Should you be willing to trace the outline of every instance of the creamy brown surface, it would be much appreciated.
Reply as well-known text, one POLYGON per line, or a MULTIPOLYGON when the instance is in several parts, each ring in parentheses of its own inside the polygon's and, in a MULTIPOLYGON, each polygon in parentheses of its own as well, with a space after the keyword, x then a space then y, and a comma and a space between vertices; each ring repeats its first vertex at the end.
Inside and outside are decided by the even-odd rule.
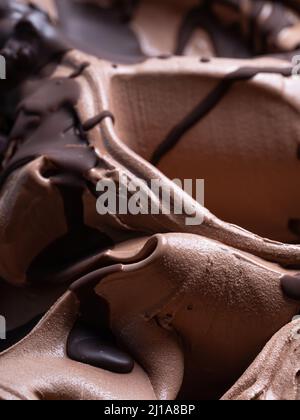
POLYGON ((0 313, 9 316, 9 329, 16 344, 0 354, 0 397, 4 399, 219 399, 233 386, 224 399, 253 399, 253 393, 247 385, 267 358, 263 385, 255 395, 268 399, 298 399, 298 361, 296 324, 288 324, 300 311, 300 215, 298 198, 299 132, 299 79, 292 75, 289 53, 295 53, 299 43, 299 17, 280 2, 251 2, 252 8, 245 7, 246 2, 215 1, 206 6, 194 1, 147 1, 112 4, 95 0, 72 7, 71 1, 65 1, 63 10, 53 1, 35 3, 49 12, 52 19, 33 9, 17 23, 24 10, 16 6, 17 32, 10 14, 3 14, 8 32, 0 30, 0 40, 10 38, 3 47, 14 76, 3 85, 4 106, 1 110, 0 134, 8 145, 2 160, 0 203, 0 274, 6 284, 1 285, 0 313), (117 215, 99 216, 96 211, 96 183, 102 179, 115 179, 124 173, 131 179, 160 179, 165 186, 172 186, 174 201, 185 194, 171 182, 172 178, 204 178, 206 182, 205 208, 186 195, 186 205, 205 221, 200 226, 186 226, 185 215, 117 215), (80 35, 88 23, 95 43, 80 35), (51 25, 60 19, 65 35, 51 25), (29 335, 30 321, 37 322, 42 319, 29 335), (101 42, 110 32, 112 44, 101 42), (272 373, 279 366, 276 378, 270 386, 272 373), (203 27, 202 10, 210 24, 203 27), (48 311, 50 305, 62 294, 61 299, 48 311), (131 42, 123 47, 118 40, 131 42), (244 372, 260 353, 249 371, 244 372), (168 56, 175 54, 191 57, 168 56))

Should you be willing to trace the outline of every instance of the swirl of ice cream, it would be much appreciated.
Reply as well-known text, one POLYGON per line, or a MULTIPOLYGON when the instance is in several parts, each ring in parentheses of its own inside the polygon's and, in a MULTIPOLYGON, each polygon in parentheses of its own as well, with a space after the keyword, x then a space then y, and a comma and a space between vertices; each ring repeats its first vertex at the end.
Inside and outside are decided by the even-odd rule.
MULTIPOLYGON (((35 6, 7 2, 0 17, 6 21, 2 52, 7 59, 11 77, 3 84, 4 104, 1 108, 0 133, 7 139, 0 182, 0 275, 8 284, 23 286, 25 291, 44 298, 28 311, 24 301, 12 324, 16 327, 47 310, 51 301, 72 283, 71 289, 26 340, 4 354, 3 376, 8 378, 2 394, 36 399, 35 389, 47 389, 48 398, 54 385, 61 395, 79 394, 71 377, 55 384, 53 373, 61 366, 72 366, 86 388, 86 398, 91 397, 90 388, 100 376, 103 384, 108 376, 112 396, 129 396, 122 378, 119 388, 108 371, 128 374, 133 383, 141 383, 140 397, 174 398, 178 396, 199 398, 220 397, 246 369, 270 338, 299 312, 299 285, 300 247, 295 244, 299 235, 300 205, 295 198, 299 189, 299 155, 298 126, 300 103, 294 96, 299 87, 286 56, 241 60, 198 57, 199 50, 213 56, 249 57, 256 52, 290 52, 297 48, 297 17, 282 4, 261 2, 216 1, 212 2, 164 2, 160 16, 170 16, 171 31, 161 38, 162 48, 156 48, 157 36, 153 36, 152 25, 144 21, 150 10, 157 12, 157 2, 47 2, 52 18, 35 6), (197 226, 185 225, 185 214, 110 214, 100 217, 96 211, 98 180, 120 181, 125 174, 129 180, 142 180, 147 193, 152 178, 171 188, 173 203, 183 197, 187 207, 204 222, 197 226), (42 370, 31 357, 33 341, 41 360, 48 360, 53 369, 46 384, 35 387, 31 372, 23 372, 28 389, 19 391, 12 378, 11 361, 27 353, 33 373, 42 370), (175 169, 180 177, 205 177, 209 184, 209 208, 238 225, 223 222, 170 181, 175 169), (80 46, 72 35, 88 21, 96 44, 109 33, 116 34, 111 43, 100 42, 100 51, 88 39, 80 46), (233 42, 232 31, 245 29, 254 24, 254 31, 246 31, 241 43, 243 52, 233 42), (61 320, 61 328, 53 337, 46 324, 53 315, 61 320), (285 37, 293 29, 293 42, 284 43, 285 37), (171 57, 167 54, 190 54, 192 58, 171 57), (66 303, 68 309, 58 315, 55 310, 66 303), (202 11, 208 17, 209 27, 203 26, 202 11), (131 65, 116 65, 117 61, 136 62, 131 65), (194 371, 202 380, 194 386, 194 371), (249 36, 260 44, 247 45, 249 36), (263 236, 290 242, 286 244, 267 239, 263 236), (285 15, 279 25, 276 19, 278 13, 285 15), (91 56, 84 52, 88 40, 91 56), (247 226, 258 234, 244 230, 239 226, 247 226), (156 352, 146 350, 152 342, 156 352), (61 18, 61 31, 55 19, 61 18), (243 334, 243 343, 235 344, 243 334), (65 21, 70 10, 75 13, 65 21), (232 190, 226 190, 226 179, 232 190)), ((103 398, 105 391, 98 388, 92 396, 103 398)), ((154 194, 153 200, 161 207, 161 196, 154 194)), ((1 289, 13 295, 13 286, 1 289)))

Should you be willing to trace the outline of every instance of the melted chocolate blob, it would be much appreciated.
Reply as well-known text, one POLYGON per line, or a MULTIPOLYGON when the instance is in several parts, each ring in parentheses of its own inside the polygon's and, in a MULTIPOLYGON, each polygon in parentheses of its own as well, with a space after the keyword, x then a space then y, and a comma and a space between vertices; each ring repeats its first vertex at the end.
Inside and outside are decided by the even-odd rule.
POLYGON ((286 275, 281 278, 281 287, 286 296, 291 299, 296 300, 300 300, 300 273, 294 276, 290 275, 286 275))
POLYGON ((154 152, 151 159, 151 163, 154 165, 158 165, 165 155, 171 151, 180 141, 184 135, 204 118, 215 108, 228 92, 233 85, 237 82, 250 80, 259 73, 268 73, 279 74, 285 77, 290 77, 292 73, 292 68, 265 68, 245 67, 227 75, 203 101, 194 109, 178 124, 174 127, 166 138, 158 147, 154 152))
POLYGON ((137 1, 127 0, 119 0, 113 2, 111 7, 103 7, 85 2, 79 2, 71 0, 56 0, 56 4, 60 19, 60 25, 62 30, 73 46, 85 52, 101 58, 123 63, 133 63, 143 61, 145 57, 142 52, 137 38, 128 24, 134 12, 137 1))
POLYGON ((76 78, 82 75, 85 69, 89 67, 90 65, 90 63, 89 62, 85 62, 78 66, 78 67, 70 76, 70 78, 76 78))

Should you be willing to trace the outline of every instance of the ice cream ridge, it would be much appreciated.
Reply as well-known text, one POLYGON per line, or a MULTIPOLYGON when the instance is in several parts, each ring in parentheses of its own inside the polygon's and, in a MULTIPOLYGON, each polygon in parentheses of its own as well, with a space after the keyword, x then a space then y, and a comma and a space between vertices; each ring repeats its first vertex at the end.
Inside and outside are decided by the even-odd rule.
POLYGON ((0 399, 5 400, 175 400, 194 399, 298 400, 300 396, 300 194, 300 81, 291 59, 300 53, 300 8, 299 1, 225 0, 136 0, 40 0, 28 1, 2 0, 0 6, 0 54, 5 58, 7 79, 0 81, 0 314, 7 318, 7 340, 0 341, 0 399), (99 181, 114 181, 119 187, 125 179, 137 184, 160 210, 164 204, 160 194, 149 190, 153 178, 171 192, 172 212, 126 214, 119 212, 100 215, 96 205, 102 193, 97 187, 99 181), (171 180, 205 179, 205 207, 171 180), (179 200, 185 203, 183 215, 173 211, 179 200), (188 224, 185 219, 191 215, 202 223, 188 224))

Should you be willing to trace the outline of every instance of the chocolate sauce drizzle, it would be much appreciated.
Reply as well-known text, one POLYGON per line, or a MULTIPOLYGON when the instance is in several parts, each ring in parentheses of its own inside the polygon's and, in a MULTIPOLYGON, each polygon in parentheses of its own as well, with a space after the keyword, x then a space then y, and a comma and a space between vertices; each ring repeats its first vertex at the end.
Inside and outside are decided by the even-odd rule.
POLYGON ((299 274, 293 275, 286 275, 281 278, 281 287, 285 295, 290 299, 300 301, 300 272, 299 274))
POLYGON ((233 85, 238 82, 247 81, 251 79, 260 73, 268 73, 279 74, 285 77, 290 77, 292 73, 292 68, 272 68, 274 67, 267 68, 245 67, 239 69, 236 71, 227 75, 207 96, 203 101, 199 104, 178 124, 173 128, 166 138, 157 148, 154 152, 151 158, 151 163, 154 165, 158 165, 165 156, 179 143, 183 136, 204 118, 214 109, 225 96, 233 85))
POLYGON ((68 356, 74 360, 117 373, 130 373, 134 367, 134 360, 119 346, 110 330, 110 315, 109 306, 105 299, 95 294, 94 288, 107 276, 122 271, 122 264, 115 264, 104 268, 101 268, 87 274, 72 284, 69 289, 75 294, 80 302, 80 314, 68 338, 67 349, 68 356))
POLYGON ((18 108, 16 121, 10 136, 10 141, 16 144, 13 156, 6 165, 0 179, 0 185, 1 187, 9 175, 15 170, 27 163, 41 156, 44 156, 57 166, 62 166, 69 169, 73 173, 81 174, 87 172, 97 164, 97 158, 93 149, 87 144, 86 140, 80 138, 78 130, 76 126, 78 122, 78 118, 74 110, 80 94, 79 86, 75 80, 66 78, 56 78, 49 80, 44 80, 41 84, 37 91, 21 102, 18 108))
POLYGON ((13 330, 7 332, 5 340, 0 340, 0 353, 11 347, 17 343, 29 334, 42 318, 42 315, 36 317, 32 320, 25 324, 13 330))
POLYGON ((13 0, 2 0, 0 6, 0 23, 1 21, 0 30, 0 48, 2 48, 13 33, 15 28, 16 23, 22 19, 28 12, 28 6, 13 0))
POLYGON ((73 70, 75 71, 68 77, 75 79, 81 76, 86 69, 90 66, 90 64, 89 62, 85 62, 81 64, 80 64, 77 69, 73 70))
POLYGON ((31 5, 21 7, 17 2, 6 2, 5 15, 4 21, 0 19, 1 26, 5 24, 6 18, 8 21, 9 33, 4 33, 7 37, 2 49, 0 53, 6 58, 7 72, 9 76, 3 86, 10 89, 32 74, 36 73, 51 61, 59 60, 71 47, 65 40, 60 32, 51 22, 48 16, 41 10, 31 5), (16 17, 13 10, 18 9, 16 17))
MULTIPOLYGON (((106 112, 82 126, 75 111, 75 107, 80 93, 78 84, 74 79, 66 78, 55 78, 43 81, 41 87, 19 105, 16 122, 11 134, 11 141, 16 143, 14 154, 5 167, 0 179, 0 187, 12 172, 39 157, 44 157, 46 167, 42 171, 42 176, 48 179, 52 185, 58 188, 63 199, 68 232, 64 237, 58 239, 43 250, 32 263, 27 274, 31 282, 38 281, 43 274, 43 282, 55 281, 55 273, 59 273, 71 265, 112 245, 110 238, 99 231, 85 225, 82 196, 86 186, 84 175, 98 165, 98 158, 94 149, 89 144, 83 132, 85 130, 90 129, 111 114, 106 112), (46 275, 44 267, 48 267, 46 275)), ((64 281, 73 280, 68 278, 64 281)))
POLYGON ((139 0, 113 0, 110 7, 104 7, 86 2, 75 2, 72 0, 56 0, 56 4, 59 16, 59 24, 66 37, 73 46, 97 57, 115 62, 127 64, 141 62, 146 58, 142 52, 138 39, 129 24, 132 18, 139 0))
MULTIPOLYGON (((217 56, 235 58, 249 58, 254 54, 263 54, 281 52, 276 43, 277 36, 280 31, 295 24, 289 8, 275 1, 270 4, 271 14, 264 20, 261 16, 265 2, 260 0, 249 0, 250 7, 246 14, 241 0, 204 0, 197 6, 192 8, 183 19, 178 35, 177 44, 174 53, 178 55, 184 55, 186 47, 195 31, 199 28, 204 30, 210 36, 217 56), (233 23, 229 24, 214 10, 217 5, 224 6, 237 17, 233 23)), ((106 7, 85 2, 75 2, 71 0, 56 0, 59 17, 59 24, 66 37, 73 46, 93 55, 119 63, 136 63, 147 59, 142 51, 138 38, 131 28, 130 23, 134 18, 134 13, 141 0, 111 0, 110 4, 106 7)))

